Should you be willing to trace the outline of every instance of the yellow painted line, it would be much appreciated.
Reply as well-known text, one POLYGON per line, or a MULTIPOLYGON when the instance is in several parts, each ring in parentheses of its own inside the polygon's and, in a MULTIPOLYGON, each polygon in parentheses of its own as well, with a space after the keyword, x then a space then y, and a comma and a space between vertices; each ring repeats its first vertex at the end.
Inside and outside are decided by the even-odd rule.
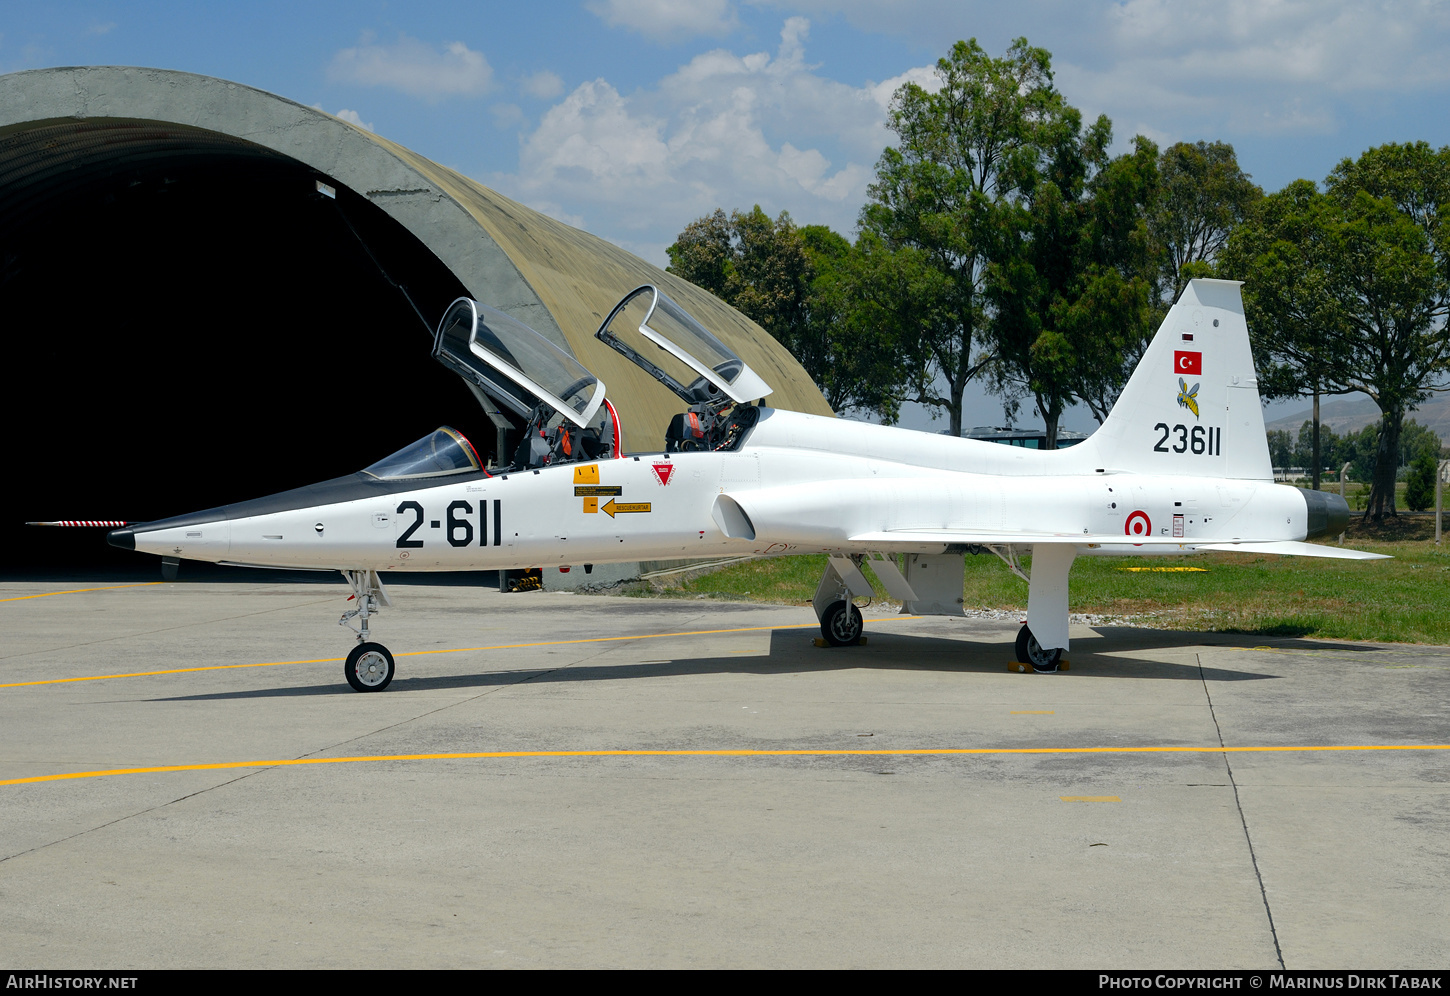
POLYGON ((1055 711, 1049 710, 1044 711, 1012 711, 1010 715, 1050 715, 1055 714, 1055 711))
POLYGON ((0 599, 0 602, 4 602, 31 599, 56 595, 88 592, 126 588, 159 585, 167 582, 158 581, 158 582, 139 583, 91 588, 67 590, 12 597, 0 599))
POLYGON ((1121 802, 1120 797, 1114 796, 1061 796, 1060 800, 1066 802, 1121 802))
MULTIPOLYGON (((783 629, 817 628, 819 623, 805 623, 652 634, 631 636, 601 637, 492 646, 403 652, 393 655, 397 657, 533 648, 600 642, 614 642, 700 635, 711 635, 783 629)), ((266 667, 341 662, 344 657, 305 660, 204 666, 93 676, 84 676, 0 684, 0 688, 8 688, 151 676, 231 669, 266 667)), ((895 616, 882 619, 865 620, 871 623, 880 623, 921 618, 916 616, 895 616)))
POLYGON ((1158 566, 1154 567, 1118 567, 1117 569, 1121 571, 1142 572, 1209 572, 1206 568, 1183 566, 1158 566))
POLYGON ((1450 744, 1390 745, 1230 747, 961 748, 839 749, 616 749, 560 751, 510 751, 409 754, 260 760, 98 770, 0 780, 0 786, 27 784, 131 774, 358 763, 365 762, 484 759, 622 757, 742 757, 747 758, 801 756, 931 756, 1061 754, 1248 753, 1337 751, 1341 752, 1450 750, 1450 744))

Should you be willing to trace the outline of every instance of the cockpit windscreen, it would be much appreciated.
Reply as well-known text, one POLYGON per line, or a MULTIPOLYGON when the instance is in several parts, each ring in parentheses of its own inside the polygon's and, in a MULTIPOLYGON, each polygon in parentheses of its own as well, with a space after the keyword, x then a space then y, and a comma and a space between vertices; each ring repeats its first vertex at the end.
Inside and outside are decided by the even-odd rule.
POLYGON ((458 431, 444 425, 428 435, 364 469, 363 473, 382 480, 437 477, 480 470, 482 465, 472 444, 458 431))

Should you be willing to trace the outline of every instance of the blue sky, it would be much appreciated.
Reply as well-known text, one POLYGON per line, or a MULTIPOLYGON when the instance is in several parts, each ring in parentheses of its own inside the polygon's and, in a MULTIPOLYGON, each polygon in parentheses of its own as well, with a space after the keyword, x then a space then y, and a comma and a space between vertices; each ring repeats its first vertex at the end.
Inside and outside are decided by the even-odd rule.
MULTIPOLYGON (((1052 52, 1057 86, 1086 116, 1109 115, 1120 148, 1139 132, 1159 142, 1221 140, 1235 144, 1241 165, 1269 191, 1300 177, 1320 180, 1340 159, 1389 141, 1450 142, 1450 0, 1356 3, 1327 0, 1222 0, 1214 4, 1143 0, 1110 3, 1021 0, 1013 5, 962 0, 600 0, 518 3, 261 2, 205 4, 171 2, 0 2, 0 72, 61 65, 122 64, 187 70, 252 85, 348 118, 545 212, 609 239, 657 263, 683 224, 717 207, 789 210, 798 223, 826 223, 850 236, 877 158, 892 136, 883 125, 891 92, 906 79, 927 82, 932 64, 959 38, 974 37, 998 55, 1019 35, 1052 52)), ((970 421, 995 421, 995 402, 984 401, 970 421)))

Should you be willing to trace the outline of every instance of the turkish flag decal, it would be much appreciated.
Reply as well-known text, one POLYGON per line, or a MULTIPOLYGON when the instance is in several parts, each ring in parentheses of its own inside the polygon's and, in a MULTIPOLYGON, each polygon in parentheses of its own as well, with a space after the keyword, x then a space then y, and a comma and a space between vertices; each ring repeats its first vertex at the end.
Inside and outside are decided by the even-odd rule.
POLYGON ((1195 351, 1174 351, 1174 369, 1176 374, 1193 375, 1202 375, 1202 353, 1195 351))

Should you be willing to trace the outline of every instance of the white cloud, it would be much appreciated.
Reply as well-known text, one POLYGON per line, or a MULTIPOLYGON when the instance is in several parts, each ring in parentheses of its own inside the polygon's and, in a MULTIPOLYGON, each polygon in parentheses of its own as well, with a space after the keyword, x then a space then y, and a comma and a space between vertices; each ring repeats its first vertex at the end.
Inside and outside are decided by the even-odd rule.
POLYGON ((886 109, 893 91, 908 78, 929 84, 933 78, 928 68, 912 69, 889 81, 852 86, 822 77, 804 59, 809 22, 793 17, 784 23, 777 51, 738 55, 723 49, 701 53, 653 86, 625 95, 604 78, 582 84, 546 112, 522 143, 518 173, 488 177, 489 183, 555 217, 587 216, 598 232, 660 264, 666 261, 663 250, 687 222, 718 207, 747 209, 758 203, 773 215, 786 208, 799 224, 824 223, 848 235, 852 231, 878 156, 893 137, 885 127, 886 109))
POLYGON ((1443 3, 1410 2, 1372 6, 1340 0, 1229 0, 1211 10, 1154 0, 1132 0, 1108 10, 1100 21, 1096 51, 1064 52, 1058 80, 1068 99, 1119 118, 1137 119, 1180 138, 1215 132, 1274 134, 1325 134, 1339 131, 1346 101, 1379 94, 1413 94, 1450 85, 1450 67, 1440 54, 1450 37, 1450 10, 1443 3))
MULTIPOLYGON (((358 112, 347 109, 340 109, 334 116, 371 132, 375 130, 372 123, 362 121, 358 112)), ((314 103, 310 105, 313 109, 326 113, 325 109, 321 103, 314 103)))
POLYGON ((720 37, 729 34, 740 26, 731 0, 590 0, 584 6, 612 27, 622 27, 636 32, 656 42, 669 43, 700 36, 720 37))
POLYGON ((1108 113, 1121 141, 1135 132, 1178 139, 1227 138, 1236 133, 1291 135, 1340 131, 1363 105, 1388 98, 1402 104, 1423 101, 1427 109, 1450 88, 1450 5, 1441 0, 1229 0, 1214 4, 1161 0, 1096 0, 1026 0, 1012 5, 965 0, 749 0, 757 6, 839 16, 863 32, 904 38, 944 56, 955 40, 976 37, 989 54, 1001 55, 1018 35, 1051 52, 1059 89, 1089 117, 1108 113))
POLYGON ((494 119, 495 126, 501 129, 519 125, 525 118, 523 111, 518 105, 504 102, 492 105, 489 109, 490 113, 494 119))
POLYGON ((105 35, 110 33, 118 27, 117 22, 94 22, 87 28, 87 33, 93 35, 105 35))
POLYGON ((1106 20, 1109 34, 1122 56, 1137 51, 1145 61, 1172 64, 1181 79, 1319 86, 1338 92, 1409 89, 1450 80, 1450 72, 1439 44, 1450 29, 1450 10, 1443 4, 1424 0, 1373 5, 1341 0, 1227 0, 1213 8, 1186 6, 1159 0, 1131 0, 1111 10, 1106 20))
POLYGON ((548 70, 544 70, 523 79, 520 84, 520 89, 529 96, 540 99, 550 99, 560 96, 564 91, 564 84, 562 79, 556 74, 548 70))
POLYGON ((461 41, 449 42, 438 48, 401 34, 393 45, 366 44, 339 51, 334 57, 327 72, 329 81, 395 88, 410 95, 433 101, 452 96, 476 96, 488 92, 492 82, 492 70, 483 54, 471 50, 461 41))
POLYGON ((362 120, 360 114, 356 111, 344 108, 339 110, 335 116, 340 119, 351 123, 370 132, 375 130, 373 124, 362 120))

